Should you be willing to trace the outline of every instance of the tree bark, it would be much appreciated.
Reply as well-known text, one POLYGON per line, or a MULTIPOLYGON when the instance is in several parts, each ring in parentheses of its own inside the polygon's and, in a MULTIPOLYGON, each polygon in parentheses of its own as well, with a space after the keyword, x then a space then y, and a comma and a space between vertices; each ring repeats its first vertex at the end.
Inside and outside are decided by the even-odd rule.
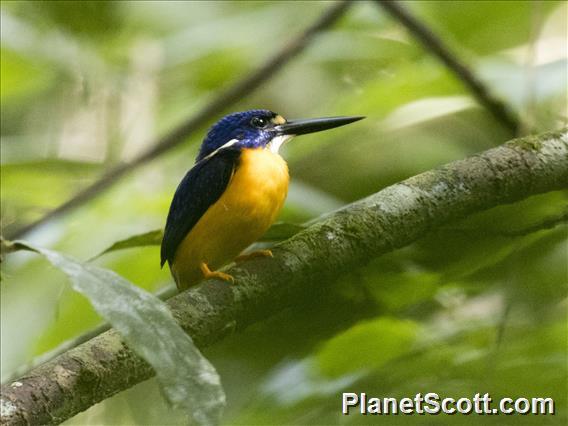
MULTIPOLYGON (((371 259, 415 241, 430 231, 461 217, 502 204, 514 202, 532 195, 568 188, 568 129, 562 131, 518 139, 482 153, 415 176, 325 216, 308 228, 273 249, 274 258, 257 259, 232 267, 228 271, 237 279, 233 285, 211 279, 170 299, 168 303, 176 319, 199 347, 205 347, 221 339, 226 335, 270 316, 302 299, 313 297, 313 303, 317 303, 317 293, 339 274, 361 266, 371 259)), ((57 424, 104 399, 152 376, 153 370, 123 343, 117 332, 112 329, 32 370, 25 376, 1 388, 1 424, 57 424)))

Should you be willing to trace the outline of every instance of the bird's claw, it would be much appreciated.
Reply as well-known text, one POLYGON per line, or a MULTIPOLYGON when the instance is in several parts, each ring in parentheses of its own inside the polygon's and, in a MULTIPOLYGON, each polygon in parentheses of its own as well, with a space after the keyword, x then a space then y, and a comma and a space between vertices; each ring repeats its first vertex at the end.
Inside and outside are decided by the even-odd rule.
POLYGON ((200 266, 200 268, 202 272, 205 279, 219 279, 234 284, 234 277, 226 273, 225 273, 218 271, 211 271, 206 263, 202 262, 200 266))

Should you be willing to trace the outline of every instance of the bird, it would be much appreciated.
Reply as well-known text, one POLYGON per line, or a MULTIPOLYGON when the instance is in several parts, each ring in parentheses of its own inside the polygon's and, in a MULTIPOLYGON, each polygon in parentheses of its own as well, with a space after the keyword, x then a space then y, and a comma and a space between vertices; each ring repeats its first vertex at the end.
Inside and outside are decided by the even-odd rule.
POLYGON ((202 143, 194 164, 178 185, 171 203, 161 245, 161 268, 167 262, 178 289, 183 291, 205 279, 214 278, 233 283, 234 277, 218 269, 232 260, 241 261, 256 257, 272 256, 271 250, 262 250, 239 256, 242 251, 261 237, 274 222, 286 199, 290 177, 287 164, 279 153, 280 148, 293 137, 346 125, 365 118, 361 116, 328 117, 287 121, 283 116, 266 109, 255 109, 226 115, 210 128, 202 143))

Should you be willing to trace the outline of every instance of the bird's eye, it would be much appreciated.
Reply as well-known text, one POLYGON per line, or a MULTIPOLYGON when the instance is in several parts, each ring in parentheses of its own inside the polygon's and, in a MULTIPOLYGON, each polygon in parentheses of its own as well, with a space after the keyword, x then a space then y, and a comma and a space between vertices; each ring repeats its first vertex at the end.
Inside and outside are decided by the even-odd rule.
POLYGON ((251 120, 251 125, 257 128, 264 128, 267 126, 268 122, 269 121, 265 118, 256 116, 258 117, 253 117, 251 120))

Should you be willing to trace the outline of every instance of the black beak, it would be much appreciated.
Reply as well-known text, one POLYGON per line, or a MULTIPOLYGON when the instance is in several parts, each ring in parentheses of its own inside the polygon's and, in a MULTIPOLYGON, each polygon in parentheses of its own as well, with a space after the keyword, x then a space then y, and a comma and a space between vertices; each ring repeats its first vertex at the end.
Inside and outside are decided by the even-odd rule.
POLYGON ((330 117, 310 119, 292 120, 280 125, 274 127, 279 135, 299 135, 322 131, 345 125, 366 118, 362 116, 352 116, 350 117, 330 117))

